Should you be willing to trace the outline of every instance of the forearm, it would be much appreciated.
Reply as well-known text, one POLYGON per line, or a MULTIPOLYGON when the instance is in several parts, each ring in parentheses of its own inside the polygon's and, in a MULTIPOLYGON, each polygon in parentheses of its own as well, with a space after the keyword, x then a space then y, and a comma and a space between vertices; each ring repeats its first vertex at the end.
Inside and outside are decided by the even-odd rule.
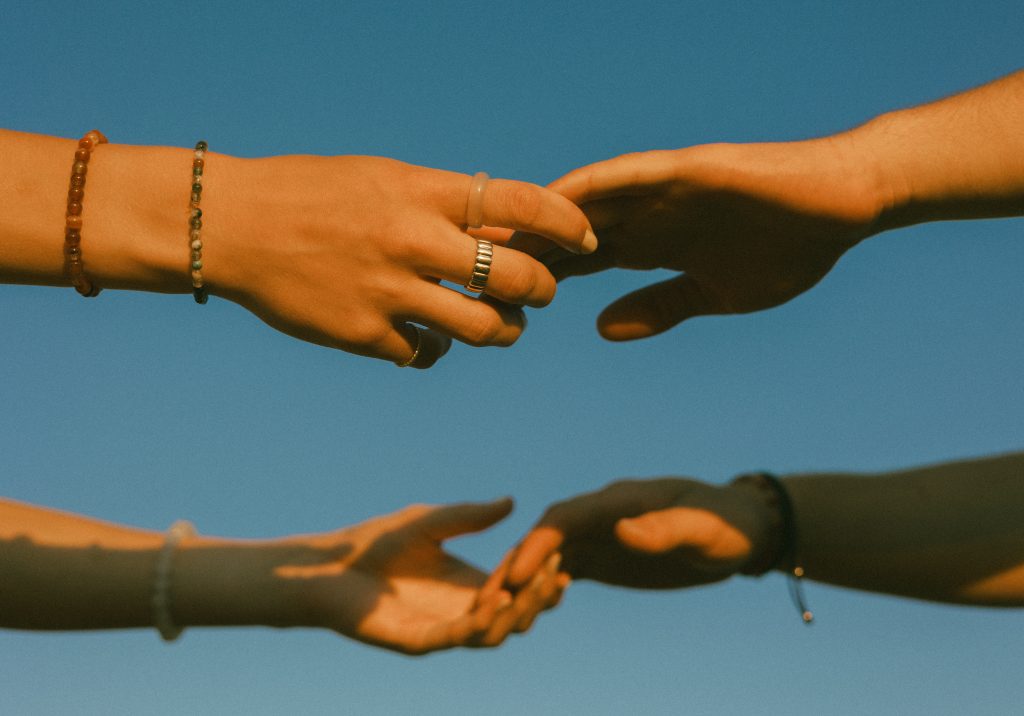
POLYGON ((946 602, 1001 606, 1024 606, 1024 452, 1000 457, 934 466, 879 476, 828 474, 791 476, 785 480, 794 505, 799 535, 799 553, 809 578, 846 587, 946 602))
MULTIPOLYGON (((187 293, 190 289, 188 223, 192 150, 182 148, 133 146, 110 143, 97 146, 90 159, 82 204, 82 250, 86 273, 98 287, 187 293)), ((6 200, 0 216, 0 282, 60 286, 71 285, 64 269, 63 232, 70 170, 77 144, 74 140, 0 130, 0 154, 3 170, 0 174, 0 191, 6 200)), ((204 275, 214 289, 218 283, 218 274, 230 263, 226 255, 228 238, 245 232, 250 192, 242 191, 248 162, 223 155, 208 154, 204 175, 204 255, 207 259, 204 275)))
POLYGON ((885 207, 879 226, 880 230, 928 221, 1024 215, 1024 71, 1019 71, 994 82, 930 104, 885 114, 848 133, 865 163, 865 171, 877 174, 884 194, 880 201, 885 207))
MULTIPOLYGON (((153 626, 154 620, 152 602, 157 560, 166 538, 162 533, 121 526, 7 500, 0 501, 0 627, 53 630, 125 628, 153 626)), ((325 557, 302 538, 270 541, 242 541, 205 537, 183 539, 173 554, 170 588, 170 610, 175 623, 184 626, 215 625, 261 625, 286 626, 310 623, 294 593, 296 580, 287 579, 287 567, 317 562, 325 557)))

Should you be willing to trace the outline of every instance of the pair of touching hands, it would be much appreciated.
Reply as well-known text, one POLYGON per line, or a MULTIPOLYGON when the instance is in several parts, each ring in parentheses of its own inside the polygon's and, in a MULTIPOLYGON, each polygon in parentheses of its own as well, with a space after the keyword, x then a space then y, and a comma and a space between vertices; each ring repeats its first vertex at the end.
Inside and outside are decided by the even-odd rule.
POLYGON ((435 506, 416 505, 316 539, 344 547, 339 558, 297 571, 307 612, 319 615, 317 623, 363 642, 412 655, 456 647, 495 647, 511 634, 528 630, 540 612, 557 606, 571 579, 580 578, 636 588, 672 588, 722 581, 758 560, 771 541, 771 509, 760 495, 743 485, 717 486, 677 477, 657 480, 616 482, 597 492, 580 495, 553 506, 490 575, 443 550, 444 540, 489 528, 513 509, 509 498, 490 503, 435 506))
POLYGON ((482 228, 466 227, 471 177, 372 157, 271 157, 282 211, 267 211, 249 246, 231 266, 245 280, 224 279, 225 293, 280 330, 305 340, 403 364, 416 354, 412 367, 428 368, 447 351, 453 339, 475 346, 508 346, 517 340, 526 326, 522 307, 543 307, 553 300, 558 280, 613 268, 677 270, 681 275, 623 297, 607 308, 597 321, 600 333, 613 341, 652 336, 692 316, 751 312, 783 303, 816 284, 848 249, 875 231, 882 206, 874 173, 843 135, 826 139, 779 144, 711 145, 627 155, 577 169, 545 188, 522 182, 492 178, 486 185, 480 208, 482 228), (477 238, 492 241, 494 256, 484 293, 472 297, 457 289, 468 282, 476 262, 477 238), (266 266, 289 267, 253 282, 266 266))
MULTIPOLYGON (((719 145, 627 155, 575 170, 546 188, 493 180, 485 191, 484 227, 472 233, 495 243, 494 263, 485 294, 478 299, 438 286, 439 278, 464 284, 473 268, 475 240, 458 225, 470 179, 453 177, 443 242, 427 241, 425 233, 389 232, 390 240, 406 239, 401 249, 379 254, 375 272, 396 271, 388 297, 398 302, 403 294, 444 295, 429 314, 377 304, 380 323, 410 322, 429 327, 429 353, 422 349, 414 367, 428 367, 444 353, 452 337, 474 345, 508 345, 518 338, 524 325, 521 306, 542 306, 553 298, 557 281, 613 268, 677 270, 681 275, 622 297, 602 312, 597 329, 609 340, 633 340, 658 334, 694 316, 751 312, 779 305, 817 284, 848 248, 882 228, 876 178, 845 139, 833 138, 787 144, 719 145), (419 271, 409 258, 416 255, 424 266, 430 253, 448 256, 448 270, 419 271), (601 241, 595 252, 585 243, 591 227, 601 241)), ((328 593, 321 605, 331 627, 356 639, 411 654, 461 646, 498 646, 509 634, 527 630, 539 613, 556 605, 572 577, 637 588, 672 588, 721 581, 760 561, 771 540, 772 516, 762 497, 741 485, 717 486, 678 477, 645 481, 623 481, 554 505, 490 575, 444 552, 442 540, 488 527, 509 513, 512 502, 409 509, 351 528, 370 546, 354 564, 373 609, 336 614, 344 605, 328 593)), ((395 332, 394 350, 375 352, 366 345, 344 347, 401 363, 415 349, 409 333, 395 332)), ((372 303, 373 291, 352 294, 372 303)))

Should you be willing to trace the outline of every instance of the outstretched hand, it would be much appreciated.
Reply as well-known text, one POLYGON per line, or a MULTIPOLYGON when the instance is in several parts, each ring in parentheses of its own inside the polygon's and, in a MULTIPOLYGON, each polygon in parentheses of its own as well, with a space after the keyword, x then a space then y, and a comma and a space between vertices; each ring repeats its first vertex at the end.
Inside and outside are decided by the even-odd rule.
POLYGON ((654 589, 694 586, 723 580, 750 565, 770 541, 771 517, 765 502, 756 491, 742 485, 716 486, 679 477, 648 480, 626 480, 613 483, 598 491, 577 496, 551 506, 517 547, 511 551, 498 571, 506 587, 514 592, 537 576, 554 554, 561 554, 561 569, 575 579, 589 579, 613 585, 654 589))
POLYGON ((782 304, 819 283, 845 251, 878 229, 872 228, 881 211, 879 182, 866 159, 843 134, 831 138, 788 143, 735 145, 719 144, 624 155, 577 169, 552 183, 549 187, 580 205, 589 218, 601 243, 596 253, 577 257, 528 235, 518 234, 510 244, 538 256, 558 280, 613 268, 646 269, 662 268, 683 272, 678 276, 631 293, 610 304, 598 318, 598 330, 609 340, 630 340, 656 335, 694 316, 753 312, 782 304))
POLYGON ((512 500, 506 499, 490 503, 437 506, 416 505, 327 535, 312 538, 322 552, 336 554, 335 558, 308 565, 283 567, 283 576, 304 581, 300 592, 321 625, 366 643, 409 654, 420 654, 459 646, 483 647, 500 645, 521 619, 531 619, 557 603, 566 582, 558 577, 556 563, 541 565, 531 577, 531 588, 518 591, 515 597, 503 589, 481 592, 488 575, 444 550, 441 543, 450 538, 486 529, 506 516, 512 509, 512 500))
MULTIPOLYGON (((471 177, 378 157, 327 157, 284 156, 231 165, 224 172, 241 171, 241 176, 226 178, 245 195, 217 205, 215 191, 203 200, 209 205, 209 282, 212 289, 248 308, 271 326, 303 340, 426 369, 445 353, 453 339, 475 346, 509 346, 517 340, 526 325, 521 306, 542 307, 554 298, 556 282, 547 269, 532 256, 496 244, 482 300, 441 284, 442 280, 463 287, 474 273, 478 242, 466 229, 471 177), (235 208, 239 202, 258 200, 252 211, 235 208), (224 217, 218 234, 215 217, 224 217)), ((480 218, 484 226, 529 231, 570 252, 593 251, 597 241, 582 211, 557 193, 529 183, 495 178, 488 183, 481 199, 480 218)))

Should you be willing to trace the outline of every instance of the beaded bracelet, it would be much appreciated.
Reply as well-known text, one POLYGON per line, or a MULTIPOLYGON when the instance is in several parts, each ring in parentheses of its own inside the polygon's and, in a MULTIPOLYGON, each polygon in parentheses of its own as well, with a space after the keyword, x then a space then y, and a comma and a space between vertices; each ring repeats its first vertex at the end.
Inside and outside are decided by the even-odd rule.
POLYGON ((804 623, 809 625, 813 622, 814 616, 807 606, 803 591, 802 581, 805 573, 799 554, 799 543, 796 520, 791 500, 785 486, 779 478, 768 472, 757 472, 741 475, 733 480, 733 484, 751 483, 766 495, 767 502, 774 510, 776 517, 774 524, 774 543, 771 549, 764 551, 758 563, 748 566, 743 573, 754 576, 759 576, 775 568, 783 568, 788 576, 788 585, 791 599, 798 610, 804 623))
POLYGON ((171 614, 171 597, 170 599, 173 554, 182 539, 193 537, 197 534, 195 527, 188 521, 180 520, 173 523, 166 534, 165 540, 157 559, 151 603, 154 625, 163 640, 168 642, 176 640, 185 629, 175 623, 171 614))
POLYGON ((202 216, 202 211, 199 206, 202 192, 202 181, 205 151, 208 147, 207 142, 200 140, 195 146, 192 168, 192 179, 190 201, 189 237, 191 253, 191 274, 194 300, 199 304, 207 304, 208 296, 207 289, 204 284, 202 273, 202 242, 201 238, 202 216))
POLYGON ((88 163, 93 149, 100 144, 107 143, 107 138, 98 130, 91 130, 79 141, 71 173, 67 201, 64 240, 65 271, 77 292, 84 297, 96 297, 101 289, 93 284, 84 271, 81 244, 82 211, 88 163))

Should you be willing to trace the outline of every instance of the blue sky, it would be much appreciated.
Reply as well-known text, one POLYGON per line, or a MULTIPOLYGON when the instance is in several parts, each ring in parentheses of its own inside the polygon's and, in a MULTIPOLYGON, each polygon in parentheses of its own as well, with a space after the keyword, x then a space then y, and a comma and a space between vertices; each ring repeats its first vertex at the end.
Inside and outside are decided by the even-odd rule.
MULTIPOLYGON (((881 470, 1024 448, 1023 222, 1019 219, 921 226, 877 237, 854 249, 819 287, 782 308, 752 316, 698 319, 656 339, 623 346, 601 341, 593 319, 610 300, 657 277, 622 272, 566 282, 552 307, 531 313, 528 333, 510 350, 456 348, 430 372, 411 371, 293 341, 223 299, 200 308, 186 297, 109 292, 88 303, 69 290, 0 286, 0 494, 157 530, 184 516, 205 533, 253 537, 330 529, 413 503, 516 496, 514 516, 487 534, 453 543, 454 550, 486 566, 494 563, 550 502, 624 476, 689 475, 719 482, 745 470, 881 470), (479 385, 488 385, 486 406, 477 412, 479 385)), ((5 8, 0 24, 0 127, 75 137, 96 126, 115 142, 187 146, 204 137, 214 150, 248 157, 285 153, 378 154, 441 168, 547 182, 576 166, 624 152, 708 142, 804 138, 849 128, 883 111, 944 96, 1019 69, 1024 6, 1017 2, 805 3, 190 3, 18 3, 5 8)), ((151 631, 64 635, 0 632, 0 712, 24 714, 328 714, 725 713, 850 714, 1007 713, 1021 704, 1020 613, 924 604, 812 585, 806 590, 819 624, 802 628, 779 577, 678 592, 649 594, 578 583, 534 631, 494 652, 452 652, 414 661, 315 631, 193 630, 169 648, 151 631)))

